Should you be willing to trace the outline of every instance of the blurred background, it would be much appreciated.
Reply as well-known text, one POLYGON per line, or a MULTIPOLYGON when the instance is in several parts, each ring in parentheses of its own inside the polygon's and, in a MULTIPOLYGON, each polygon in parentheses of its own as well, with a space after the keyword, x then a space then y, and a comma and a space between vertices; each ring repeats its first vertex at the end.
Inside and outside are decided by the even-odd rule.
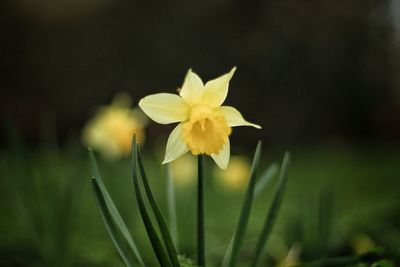
MULTIPOLYGON (((393 261, 400 259, 400 212, 397 197, 400 193, 400 0, 309 1, 271 0, 170 1, 86 0, 4 0, 0 10, 1 50, 0 71, 0 118, 3 124, 0 134, 0 266, 123 266, 103 226, 92 196, 89 180, 90 175, 82 131, 101 106, 110 104, 117 93, 122 91, 131 96, 132 109, 143 96, 159 92, 175 92, 182 83, 186 71, 191 68, 206 81, 227 72, 234 66, 238 68, 231 82, 229 95, 225 103, 238 108, 247 119, 263 126, 261 131, 244 127, 235 129, 232 138, 232 151, 250 159, 258 138, 264 143, 264 167, 280 161, 284 151, 290 148, 293 158, 287 195, 271 247, 266 253, 265 262, 279 265, 293 246, 299 251, 298 261, 306 261, 324 256, 349 255, 357 252, 358 240, 367 247, 383 247, 393 261), (317 226, 324 205, 329 205, 330 234, 325 237, 317 226), (308 215, 298 211, 306 210, 308 215)), ((208 227, 210 264, 217 266, 239 214, 243 190, 226 190, 210 179, 209 203, 218 202, 209 212, 208 227), (221 223, 221 211, 232 218, 227 226, 221 223), (232 211, 225 206, 234 201, 238 208, 232 211)), ((111 192, 140 242, 150 245, 139 229, 143 230, 131 190, 129 158, 111 160, 106 156, 99 159, 111 192)), ((190 198, 195 187, 185 178, 186 186, 177 189, 178 211, 181 251, 194 259, 194 220, 190 198)), ((146 122, 144 150, 146 158, 155 165, 155 176, 163 175, 164 170, 156 164, 161 161, 167 136, 173 127, 146 122)), ((264 217, 265 209, 261 200, 250 225, 249 236, 255 236, 264 217)), ((165 198, 164 182, 156 177, 152 182, 162 206, 165 198)), ((213 164, 209 161, 210 177, 223 176, 211 171, 213 164)), ((242 254, 243 262, 251 256, 246 249, 242 254)), ((150 262, 153 257, 150 250, 144 253, 150 262)), ((266 193, 259 197, 269 201, 271 195, 266 193)))

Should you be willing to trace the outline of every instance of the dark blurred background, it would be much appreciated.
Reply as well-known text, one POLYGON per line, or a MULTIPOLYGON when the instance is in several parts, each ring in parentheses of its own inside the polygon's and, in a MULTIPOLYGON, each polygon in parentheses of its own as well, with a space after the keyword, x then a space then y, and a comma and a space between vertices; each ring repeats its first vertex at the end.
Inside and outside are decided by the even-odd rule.
MULTIPOLYGON (((236 66, 238 70, 233 78, 226 104, 236 106, 250 120, 263 125, 263 131, 238 130, 243 142, 254 142, 254 138, 260 138, 271 144, 290 145, 327 142, 398 144, 400 139, 400 3, 395 0, 380 1, 366 0, 340 1, 317 0, 297 1, 285 0, 227 1, 169 1, 167 5, 163 1, 93 0, 11 0, 2 2, 0 21, 1 38, 0 85, 0 116, 13 119, 31 143, 36 143, 40 134, 40 125, 51 122, 55 124, 61 141, 70 135, 79 136, 81 127, 93 113, 93 106, 109 103, 116 92, 125 90, 131 94, 135 104, 142 96, 158 92, 174 92, 181 84, 187 69, 191 67, 205 80, 216 77, 236 66)), ((149 129, 150 139, 156 135, 153 123, 149 129)), ((160 127, 167 133, 171 129, 160 127)))

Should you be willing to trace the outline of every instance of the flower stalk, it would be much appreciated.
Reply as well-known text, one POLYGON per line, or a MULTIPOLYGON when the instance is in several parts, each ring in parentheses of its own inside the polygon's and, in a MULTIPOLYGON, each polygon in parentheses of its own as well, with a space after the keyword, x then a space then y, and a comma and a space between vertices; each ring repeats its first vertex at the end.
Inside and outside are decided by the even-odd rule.
POLYGON ((204 218, 204 184, 203 161, 203 155, 198 155, 198 182, 197 205, 197 238, 198 260, 198 266, 205 267, 205 241, 204 218))

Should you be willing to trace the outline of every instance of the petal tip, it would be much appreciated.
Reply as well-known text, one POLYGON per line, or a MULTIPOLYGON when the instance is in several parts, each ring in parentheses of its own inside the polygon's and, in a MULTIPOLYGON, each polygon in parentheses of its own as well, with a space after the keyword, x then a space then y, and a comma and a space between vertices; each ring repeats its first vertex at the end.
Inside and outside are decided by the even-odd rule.
POLYGON ((192 68, 189 68, 186 73, 185 78, 190 74, 193 73, 192 68))
POLYGON ((221 151, 217 154, 211 154, 211 156, 214 160, 218 167, 224 170, 228 167, 229 162, 230 158, 230 148, 229 139, 227 139, 226 143, 221 151))
POLYGON ((228 166, 228 163, 224 165, 219 165, 219 166, 222 170, 226 170, 228 166))
POLYGON ((173 161, 174 159, 170 157, 166 157, 169 155, 165 155, 164 159, 161 164, 163 165, 169 163, 173 161))
POLYGON ((198 76, 197 73, 194 72, 192 68, 189 68, 187 72, 186 76, 190 75, 194 75, 198 76))
POLYGON ((227 169, 227 168, 229 164, 229 159, 226 161, 219 161, 217 162, 216 160, 216 163, 220 169, 224 170, 227 169))
POLYGON ((138 103, 138 105, 141 109, 142 107, 144 98, 141 98, 138 103))
POLYGON ((236 71, 237 67, 235 66, 229 71, 228 76, 229 81, 233 76, 236 71))

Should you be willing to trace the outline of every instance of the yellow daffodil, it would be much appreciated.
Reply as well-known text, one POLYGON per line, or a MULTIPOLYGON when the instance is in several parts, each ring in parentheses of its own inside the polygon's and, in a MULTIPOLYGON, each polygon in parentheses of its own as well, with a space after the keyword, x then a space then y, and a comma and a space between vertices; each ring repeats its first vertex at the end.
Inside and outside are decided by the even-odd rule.
POLYGON ((144 128, 146 121, 140 110, 133 110, 130 108, 131 102, 129 95, 122 93, 115 95, 111 105, 101 107, 92 119, 88 122, 83 131, 82 137, 84 144, 97 150, 108 158, 114 158, 130 154, 131 148, 132 137, 135 133, 137 140, 141 145, 144 141, 144 128))
POLYGON ((140 100, 139 107, 154 121, 161 124, 179 123, 171 133, 167 142, 166 153, 163 163, 171 162, 190 150, 194 155, 206 154, 211 156, 220 168, 225 169, 229 163, 230 149, 229 136, 231 133, 231 127, 240 126, 252 126, 259 129, 261 127, 246 121, 242 116, 239 111, 232 107, 228 106, 221 106, 227 96, 228 92, 229 82, 237 68, 233 68, 230 72, 204 84, 198 75, 189 70, 186 76, 182 87, 179 91, 179 96, 174 94, 162 93, 147 96, 140 100))
POLYGON ((246 158, 239 156, 232 156, 230 160, 229 166, 224 170, 216 168, 214 171, 214 175, 215 175, 219 184, 230 190, 239 191, 245 189, 249 178, 250 169, 250 165, 246 158))

